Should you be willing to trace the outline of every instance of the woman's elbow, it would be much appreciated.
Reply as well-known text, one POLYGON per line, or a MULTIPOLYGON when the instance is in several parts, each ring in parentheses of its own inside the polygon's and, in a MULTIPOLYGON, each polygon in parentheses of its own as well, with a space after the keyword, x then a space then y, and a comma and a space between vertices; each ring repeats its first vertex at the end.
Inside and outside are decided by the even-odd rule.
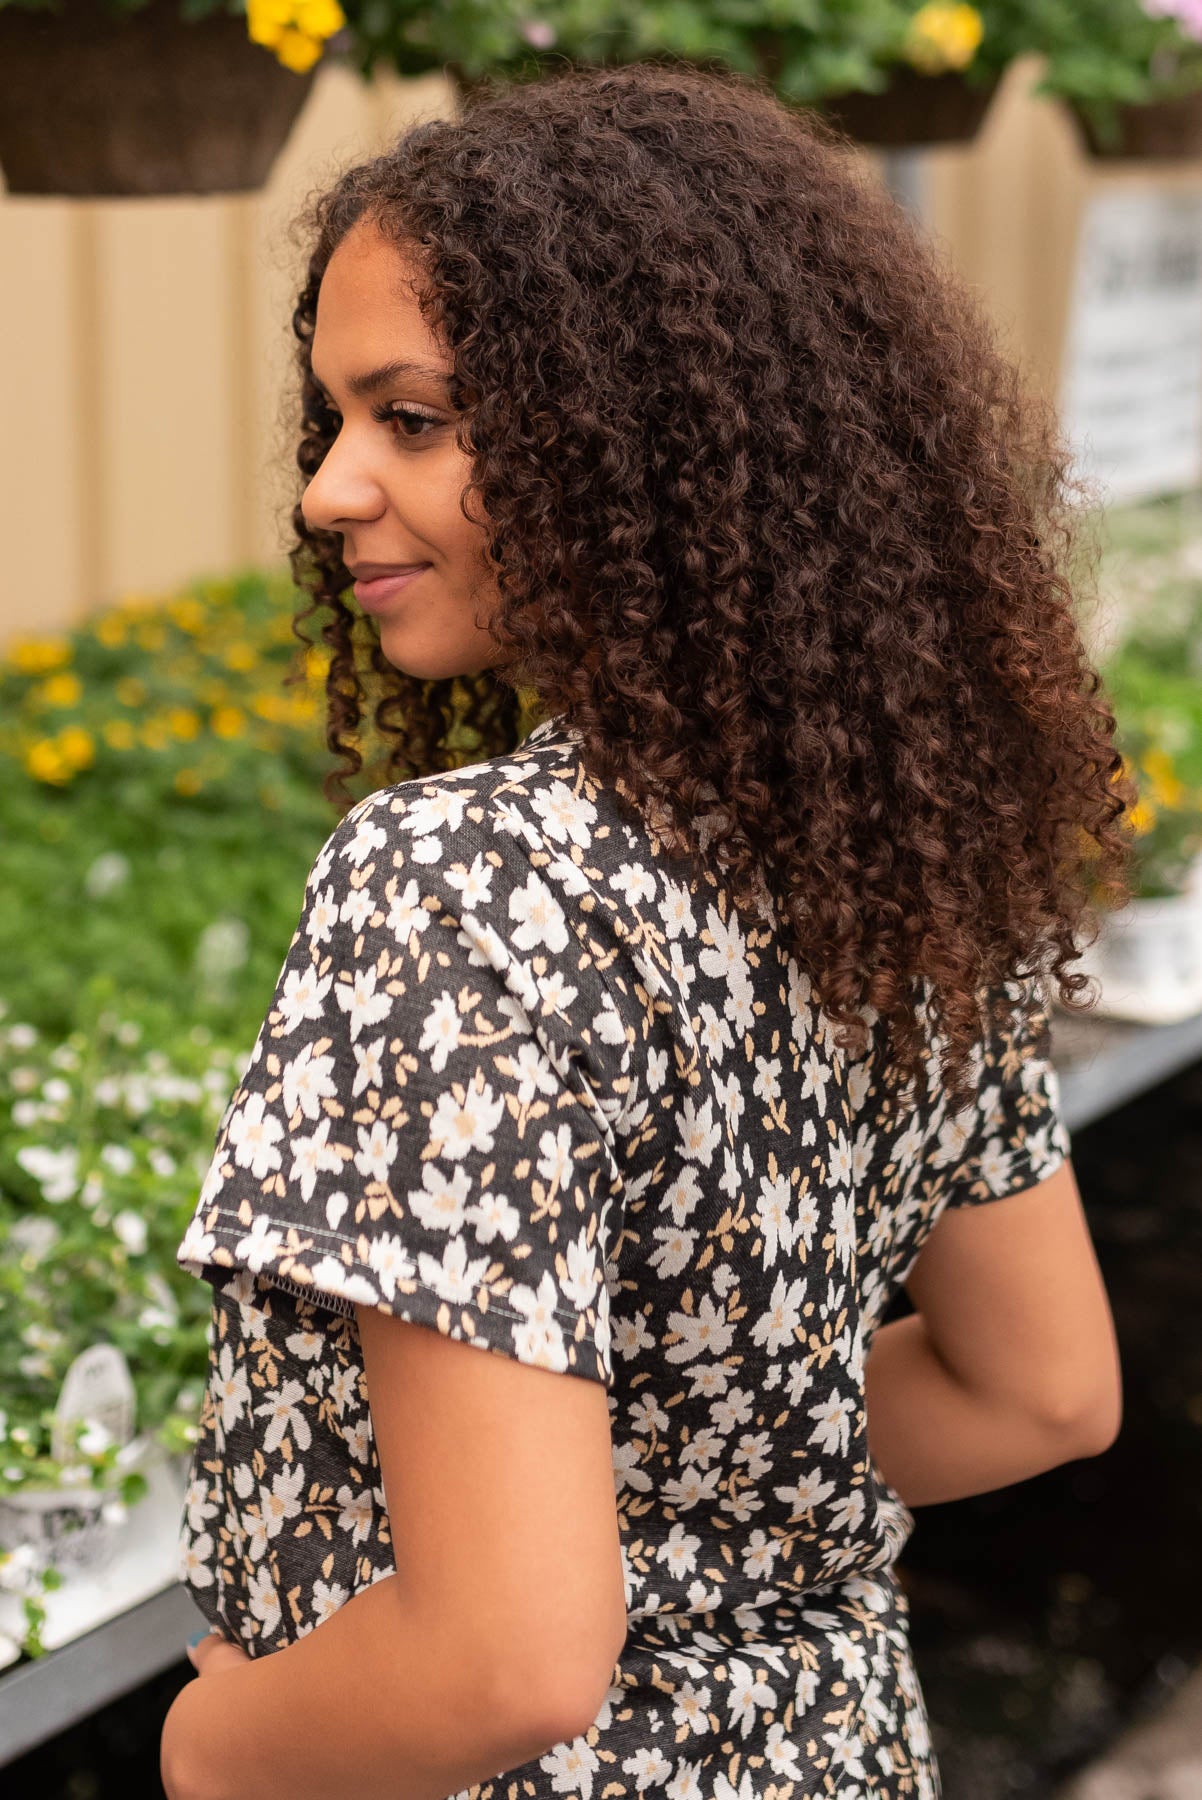
POLYGON ((1073 1460, 1100 1455, 1113 1445, 1120 1432, 1123 1412, 1121 1383, 1116 1382, 1099 1394, 1092 1394, 1083 1402, 1079 1396, 1068 1396, 1045 1405, 1040 1411, 1041 1422, 1070 1448, 1065 1460, 1073 1460))

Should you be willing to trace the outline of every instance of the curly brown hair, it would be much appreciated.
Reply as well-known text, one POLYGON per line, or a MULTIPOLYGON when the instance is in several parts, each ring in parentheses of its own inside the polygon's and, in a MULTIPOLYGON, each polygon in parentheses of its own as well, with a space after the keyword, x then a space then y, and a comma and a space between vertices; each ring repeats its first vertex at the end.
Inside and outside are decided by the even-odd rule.
POLYGON ((305 206, 308 273, 293 314, 301 382, 300 473, 313 477, 336 433, 308 360, 321 280, 334 248, 361 218, 413 255, 429 284, 421 306, 451 354, 457 444, 469 450, 500 604, 489 628, 502 651, 496 668, 451 680, 411 678, 382 658, 375 621, 348 608, 340 539, 294 515, 293 579, 312 598, 293 623, 330 608, 327 746, 345 759, 325 780, 327 798, 349 807, 342 782, 357 771, 367 661, 378 688, 372 723, 387 747, 386 780, 425 776, 516 747, 527 683, 542 715, 567 714, 589 769, 650 818, 672 858, 723 857, 736 907, 754 907, 766 881, 779 922, 846 1049, 862 1048, 874 1008, 901 1073, 917 1075, 929 1050, 920 994, 943 1039, 942 1077, 958 1100, 970 1056, 1005 982, 1031 974, 1076 1008, 1087 977, 1070 969, 1096 893, 1124 897, 1129 849, 1120 818, 1129 801, 1111 713, 1078 629, 1070 561, 1079 559, 1087 498, 1049 404, 1025 391, 973 298, 833 125, 744 74, 663 60, 477 86, 458 119, 423 119, 305 206), (708 811, 705 851, 695 824, 708 811))

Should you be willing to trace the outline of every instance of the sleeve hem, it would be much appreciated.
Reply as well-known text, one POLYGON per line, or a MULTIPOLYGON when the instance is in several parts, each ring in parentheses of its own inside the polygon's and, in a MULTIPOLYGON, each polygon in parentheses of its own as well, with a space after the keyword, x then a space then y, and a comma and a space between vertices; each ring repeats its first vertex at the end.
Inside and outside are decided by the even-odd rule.
MULTIPOLYGON (((304 1250, 281 1250, 263 1253, 259 1249, 229 1265, 218 1263, 203 1265, 221 1269, 231 1275, 243 1267, 253 1273, 272 1273, 275 1266, 307 1261, 304 1250)), ((527 1314, 498 1300, 491 1300, 486 1310, 478 1307, 474 1301, 457 1301, 418 1276, 407 1276, 405 1281, 433 1295, 442 1303, 482 1317, 496 1312, 523 1323, 529 1319, 527 1314)), ((293 1280, 295 1290, 323 1302, 326 1296, 344 1302, 349 1312, 358 1301, 331 1288, 315 1282, 307 1284, 293 1280)), ((239 1222, 219 1223, 205 1226, 207 1236, 242 1241, 252 1234, 239 1222)), ((256 1215, 256 1224, 284 1236, 297 1230, 293 1225, 256 1215)), ((346 1235, 307 1225, 304 1234, 309 1237, 326 1236, 335 1244, 347 1244, 346 1235)), ((371 1279, 378 1288, 374 1275, 365 1271, 360 1258, 355 1256, 353 1264, 342 1264, 349 1276, 371 1279)), ((571 1321, 574 1326, 585 1315, 573 1308, 553 1307, 549 1309, 555 1317, 571 1321)), ((364 1302, 390 1310, 386 1296, 381 1295, 379 1299, 364 1302)), ((318 1250, 318 1255, 329 1256, 333 1250, 318 1250)), ((398 1286, 398 1298, 406 1297, 398 1286)))
POLYGON ((987 1192, 978 1193, 971 1191, 979 1182, 951 1190, 943 1210, 985 1204, 1021 1193, 1049 1178, 1069 1159, 1069 1149, 1055 1145, 1042 1157, 1037 1166, 1026 1159, 1019 1168, 1012 1170, 1004 1186, 999 1189, 989 1188, 987 1192))

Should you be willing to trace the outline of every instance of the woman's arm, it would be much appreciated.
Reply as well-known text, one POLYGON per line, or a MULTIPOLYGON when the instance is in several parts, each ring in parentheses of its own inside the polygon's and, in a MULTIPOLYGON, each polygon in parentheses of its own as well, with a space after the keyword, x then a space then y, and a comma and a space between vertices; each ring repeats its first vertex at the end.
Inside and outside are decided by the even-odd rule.
POLYGON ((414 1608, 394 1572, 353 1596, 315 1629, 286 1648, 249 1660, 245 1665, 199 1677, 182 1688, 165 1718, 160 1747, 160 1774, 167 1800, 439 1800, 541 1754, 558 1741, 569 1724, 537 1710, 535 1695, 524 1712, 515 1706, 509 1684, 497 1681, 480 1656, 480 1642, 450 1618, 430 1619, 414 1608))
POLYGON ((518 1362, 514 1356, 454 1340, 432 1327, 359 1306, 357 1318, 396 1571, 356 1594, 306 1635, 278 1651, 191 1682, 178 1695, 165 1722, 160 1765, 169 1800, 440 1800, 521 1765, 588 1730, 605 1700, 626 1633, 624 1579, 616 1507, 607 1391, 601 1382, 518 1362))
POLYGON ((1121 1419, 1121 1372, 1113 1322, 1070 1162, 1065 1161, 1049 1179, 1003 1199, 946 1210, 926 1242, 905 1285, 917 1313, 878 1327, 865 1363, 869 1448, 882 1475, 908 1505, 934 1504, 1005 1486, 1076 1458, 1098 1454, 1116 1439, 1121 1419))

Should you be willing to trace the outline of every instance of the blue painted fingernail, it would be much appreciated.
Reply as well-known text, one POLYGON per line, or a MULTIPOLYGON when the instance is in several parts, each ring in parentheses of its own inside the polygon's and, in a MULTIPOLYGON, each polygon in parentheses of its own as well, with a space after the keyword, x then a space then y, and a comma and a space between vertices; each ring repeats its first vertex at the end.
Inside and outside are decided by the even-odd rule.
POLYGON ((188 1648, 197 1646, 204 1638, 211 1634, 211 1627, 205 1627, 200 1629, 192 1636, 188 1640, 188 1648))

